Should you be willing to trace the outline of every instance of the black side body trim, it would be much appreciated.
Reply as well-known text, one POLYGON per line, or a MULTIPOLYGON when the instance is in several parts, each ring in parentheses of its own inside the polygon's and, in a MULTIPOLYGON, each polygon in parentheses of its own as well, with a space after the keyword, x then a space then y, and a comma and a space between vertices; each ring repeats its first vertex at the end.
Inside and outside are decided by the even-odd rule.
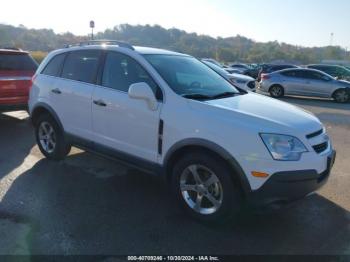
POLYGON ((158 154, 161 155, 162 155, 163 139, 164 122, 161 118, 159 122, 158 135, 158 154))
POLYGON ((162 167, 157 163, 152 162, 139 157, 134 156, 124 152, 110 148, 110 147, 99 144, 76 136, 71 134, 66 133, 66 136, 69 142, 73 145, 84 150, 95 153, 103 157, 111 158, 112 160, 117 161, 128 166, 150 174, 158 175, 162 174, 162 167))

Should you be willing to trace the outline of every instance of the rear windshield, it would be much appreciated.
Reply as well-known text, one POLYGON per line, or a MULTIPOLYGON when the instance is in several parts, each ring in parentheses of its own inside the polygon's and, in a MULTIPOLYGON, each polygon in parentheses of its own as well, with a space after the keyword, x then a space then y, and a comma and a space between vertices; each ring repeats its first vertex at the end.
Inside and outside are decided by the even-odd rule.
POLYGON ((38 65, 37 64, 29 55, 30 54, 0 54, 0 70, 7 71, 36 71, 38 65))

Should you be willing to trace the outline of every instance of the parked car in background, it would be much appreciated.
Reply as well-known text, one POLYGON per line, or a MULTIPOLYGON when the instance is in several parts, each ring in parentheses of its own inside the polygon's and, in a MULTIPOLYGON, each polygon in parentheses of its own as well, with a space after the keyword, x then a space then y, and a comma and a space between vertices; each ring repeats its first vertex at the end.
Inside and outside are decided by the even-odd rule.
POLYGON ((282 97, 285 95, 296 95, 316 97, 333 98, 336 102, 343 103, 348 102, 350 97, 350 82, 338 80, 327 74, 321 71, 310 69, 304 69, 301 68, 297 69, 288 69, 268 74, 262 74, 258 89, 264 92, 269 92, 272 97, 277 98, 282 97))
MULTIPOLYGON (((170 188, 181 207, 192 216, 206 222, 219 222, 237 216, 242 207, 248 204, 255 206, 279 205, 300 199, 323 186, 328 180, 336 155, 324 126, 317 117, 292 105, 254 93, 239 90, 203 63, 191 56, 160 49, 133 46, 118 41, 102 42, 94 41, 51 52, 41 64, 34 78, 30 94, 29 109, 39 150, 50 160, 63 160, 74 145, 110 156, 153 175, 159 175, 165 179, 164 188, 170 188)), ((134 196, 131 188, 129 195, 134 196)))
POLYGON ((29 93, 29 89, 31 85, 31 80, 38 66, 34 59, 30 56, 28 52, 23 51, 19 49, 11 48, 0 49, 0 111, 6 111, 26 109, 27 108, 29 93))
POLYGON ((247 70, 251 68, 247 65, 242 63, 233 63, 228 65, 232 68, 236 68, 240 70, 247 70))
POLYGON ((231 73, 243 74, 243 72, 241 70, 232 68, 227 66, 223 65, 214 59, 208 58, 204 58, 200 60, 205 61, 207 62, 215 65, 223 69, 229 73, 233 74, 231 73))
POLYGON ((255 64, 249 64, 235 63, 230 65, 231 68, 237 69, 241 71, 241 74, 243 74, 251 77, 255 79, 257 79, 259 75, 259 73, 261 69, 261 65, 255 64))
POLYGON ((204 61, 214 64, 220 67, 224 67, 222 64, 214 59, 210 58, 203 58, 200 60, 204 61))
POLYGON ((208 66, 223 77, 232 83, 237 87, 238 87, 247 91, 255 91, 256 89, 256 84, 255 79, 252 78, 248 76, 240 74, 231 74, 226 71, 218 66, 212 63, 205 61, 201 61, 208 66))
POLYGON ((262 66, 259 64, 250 64, 249 67, 249 69, 245 71, 245 75, 247 75, 255 79, 258 79, 260 70, 261 70, 262 66))
POLYGON ((261 67, 260 72, 259 72, 257 80, 260 81, 262 73, 263 74, 268 74, 273 72, 290 68, 298 68, 298 67, 294 65, 282 64, 284 65, 280 64, 276 65, 277 64, 262 64, 261 67))
POLYGON ((350 81, 350 70, 342 66, 332 65, 315 64, 313 65, 309 65, 305 67, 307 68, 314 69, 325 72, 326 73, 334 77, 336 77, 339 79, 350 81))

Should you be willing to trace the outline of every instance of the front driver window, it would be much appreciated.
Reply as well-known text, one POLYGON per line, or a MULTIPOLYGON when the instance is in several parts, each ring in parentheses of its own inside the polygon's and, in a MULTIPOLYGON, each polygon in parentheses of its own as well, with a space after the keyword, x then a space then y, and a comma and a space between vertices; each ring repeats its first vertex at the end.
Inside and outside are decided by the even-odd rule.
POLYGON ((126 55, 120 53, 114 52, 109 52, 106 56, 104 70, 102 78, 102 86, 108 87, 119 91, 128 92, 130 85, 136 83, 142 82, 146 82, 151 88, 158 99, 161 99, 161 92, 157 84, 153 80, 147 72, 143 69, 141 65, 132 58, 126 55))

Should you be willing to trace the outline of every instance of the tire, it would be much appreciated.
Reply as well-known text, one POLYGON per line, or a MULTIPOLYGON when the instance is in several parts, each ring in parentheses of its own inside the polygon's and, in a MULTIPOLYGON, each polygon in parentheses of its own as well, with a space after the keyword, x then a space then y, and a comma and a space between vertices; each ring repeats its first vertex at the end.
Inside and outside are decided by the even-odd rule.
POLYGON ((43 155, 50 160, 54 160, 58 161, 64 159, 69 153, 71 149, 71 145, 66 142, 63 131, 59 126, 53 117, 48 114, 43 114, 38 117, 35 123, 35 135, 38 146, 43 155))
POLYGON ((238 214, 241 209, 242 203, 242 194, 239 186, 236 185, 231 177, 232 171, 224 160, 209 154, 199 153, 193 153, 184 156, 175 163, 172 172, 172 179, 171 184, 174 196, 181 208, 185 210, 189 215, 202 222, 214 223, 221 222, 234 218, 238 214), (199 178, 195 178, 197 173, 199 178), (206 183, 211 186, 205 186, 206 183))
POLYGON ((349 91, 345 89, 339 89, 335 91, 333 95, 334 100, 338 103, 345 103, 349 101, 350 99, 350 91, 349 91))
POLYGON ((276 98, 280 98, 284 96, 284 90, 282 86, 278 85, 274 85, 270 87, 269 92, 271 97, 276 98))

